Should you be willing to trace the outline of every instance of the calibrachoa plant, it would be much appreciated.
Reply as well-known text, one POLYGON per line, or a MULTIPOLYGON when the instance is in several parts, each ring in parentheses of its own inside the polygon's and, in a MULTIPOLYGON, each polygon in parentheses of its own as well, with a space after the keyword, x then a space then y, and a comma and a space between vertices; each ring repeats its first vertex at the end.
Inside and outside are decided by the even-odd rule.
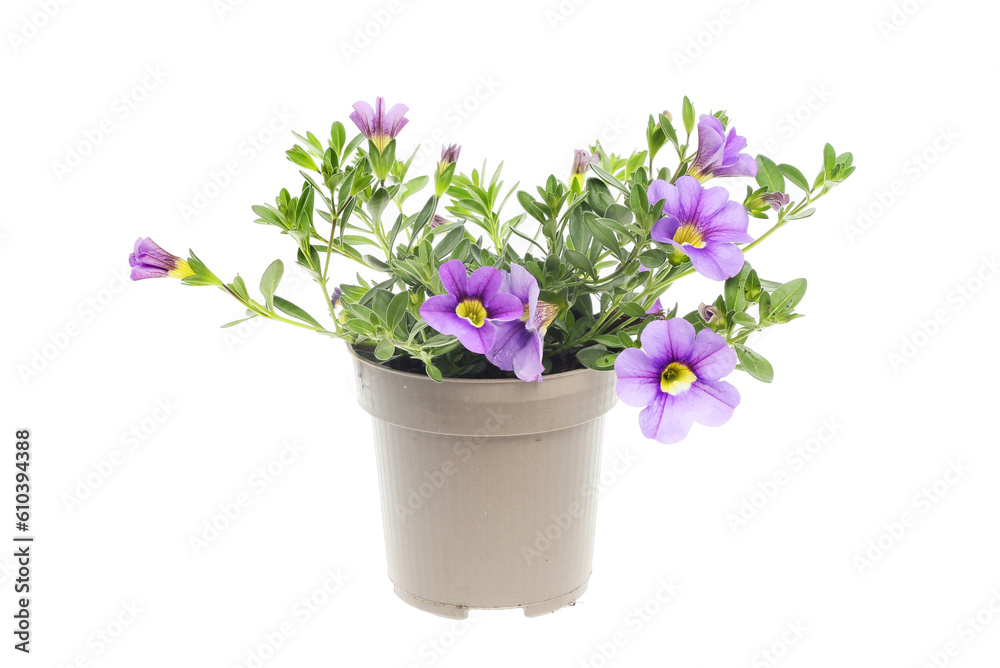
POLYGON ((219 287, 246 307, 245 316, 225 328, 256 317, 275 320, 348 341, 361 356, 396 369, 427 374, 433 379, 516 377, 528 382, 544 382, 545 375, 582 367, 616 372, 618 397, 640 408, 642 434, 668 444, 684 439, 694 422, 715 427, 729 420, 741 396, 725 378, 738 369, 765 383, 773 380, 772 366, 746 343, 755 332, 802 317, 795 310, 806 290, 806 279, 777 282, 762 279, 745 258, 746 253, 786 224, 812 216, 816 201, 854 172, 852 156, 825 145, 820 173, 810 182, 798 168, 744 152, 746 144, 723 111, 697 117, 692 103, 684 97, 680 128, 667 112, 648 118, 645 148, 624 156, 606 152, 600 143, 575 151, 566 180, 553 175, 533 192, 503 185, 502 167, 456 171, 461 146, 446 146, 432 175, 409 175, 416 150, 406 160, 397 158, 397 137, 408 123, 406 105, 358 102, 349 117, 360 132, 348 141, 348 127, 337 121, 324 141, 309 132, 286 153, 305 179, 296 196, 283 188, 273 203, 253 206, 257 223, 277 228, 296 248, 296 262, 315 279, 324 298, 326 315, 317 317, 277 294, 285 268, 277 259, 262 274, 259 298, 252 296, 239 274, 229 283, 218 278, 192 251, 186 261, 163 250, 148 238, 138 240, 130 257, 133 280, 170 276, 189 284, 219 287), (676 281, 696 273, 719 283, 719 295, 684 314, 662 306, 662 296, 676 281), (361 266, 355 282, 335 285, 331 273, 334 257, 361 266), (741 201, 719 181, 753 179, 741 201), (409 201, 433 183, 433 192, 416 211, 409 201), (750 228, 750 218, 769 220, 759 233, 750 228), (674 156, 666 165, 656 159, 667 146, 674 156), (514 194, 522 211, 508 211, 514 194))

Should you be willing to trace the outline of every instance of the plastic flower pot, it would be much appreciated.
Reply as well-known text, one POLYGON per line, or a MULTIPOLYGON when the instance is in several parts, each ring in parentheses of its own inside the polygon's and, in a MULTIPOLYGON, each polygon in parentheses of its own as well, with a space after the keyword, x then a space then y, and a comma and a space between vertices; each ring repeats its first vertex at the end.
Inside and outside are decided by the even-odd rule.
POLYGON ((451 379, 438 383, 425 376, 399 372, 355 356, 359 404, 372 415, 389 576, 399 597, 412 606, 447 618, 466 618, 470 609, 522 608, 528 617, 549 613, 576 601, 585 592, 592 569, 598 483, 605 413, 615 404, 614 374, 584 369, 546 376, 544 381, 451 379))

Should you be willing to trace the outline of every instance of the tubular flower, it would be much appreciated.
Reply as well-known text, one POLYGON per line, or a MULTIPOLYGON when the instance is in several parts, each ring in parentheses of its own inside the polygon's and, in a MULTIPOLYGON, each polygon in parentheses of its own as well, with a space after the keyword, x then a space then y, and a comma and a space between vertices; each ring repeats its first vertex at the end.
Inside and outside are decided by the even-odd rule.
POLYGON ((720 426, 728 421, 741 398, 735 387, 721 379, 735 369, 737 357, 724 338, 709 329, 703 329, 696 336, 694 326, 680 317, 665 321, 653 321, 641 333, 642 349, 628 348, 619 355, 615 364, 617 379, 616 391, 619 398, 629 405, 644 408, 640 415, 640 426, 643 434, 662 443, 677 443, 686 436, 694 422, 709 426, 720 426))
POLYGON ((702 114, 698 126, 698 148, 697 153, 687 173, 702 182, 716 176, 744 176, 753 177, 757 175, 758 167, 755 160, 749 155, 741 152, 746 145, 746 139, 736 134, 735 129, 731 129, 727 137, 722 121, 714 116, 702 114))
POLYGON ((570 186, 576 192, 582 192, 585 180, 586 173, 590 165, 598 160, 598 153, 589 153, 587 150, 577 149, 574 154, 574 158, 571 169, 570 186))
POLYGON ((523 312, 523 305, 515 295, 500 293, 503 277, 500 271, 493 267, 481 267, 469 275, 461 260, 451 260, 440 267, 440 277, 447 294, 429 297, 421 306, 420 311, 422 317, 431 327, 442 334, 453 335, 471 352, 485 354, 492 348, 496 337, 496 328, 494 321, 501 322, 519 319, 523 312))
POLYGON ((530 382, 541 381, 544 368, 542 360, 545 335, 548 327, 558 314, 558 307, 538 299, 539 287, 535 278, 521 265, 512 264, 509 272, 504 272, 501 291, 515 296, 522 305, 522 311, 518 319, 496 324, 496 338, 491 350, 486 355, 488 360, 500 369, 513 372, 522 380, 530 382))
POLYGON ((651 236, 654 241, 672 244, 675 248, 688 256, 696 272, 714 280, 724 280, 738 274, 744 265, 743 252, 734 244, 754 241, 747 233, 749 218, 745 208, 741 204, 729 200, 727 191, 720 187, 705 189, 691 176, 681 176, 675 186, 664 180, 656 180, 649 186, 648 197, 651 204, 664 200, 664 217, 652 226, 651 236))
POLYGON ((360 101, 353 105, 354 111, 349 118, 355 123, 364 136, 374 144, 380 153, 384 152, 386 147, 399 133, 409 121, 405 117, 408 107, 402 104, 396 104, 386 113, 384 98, 377 96, 375 109, 368 102, 360 101))
POLYGON ((191 276, 195 273, 186 261, 169 253, 156 244, 152 238, 139 239, 135 242, 134 250, 129 257, 129 263, 131 267, 131 279, 135 281, 150 278, 171 277, 181 279, 191 276))
POLYGON ((448 166, 457 162, 461 151, 461 145, 453 144, 449 146, 442 148, 442 154, 439 163, 439 171, 443 172, 448 166))

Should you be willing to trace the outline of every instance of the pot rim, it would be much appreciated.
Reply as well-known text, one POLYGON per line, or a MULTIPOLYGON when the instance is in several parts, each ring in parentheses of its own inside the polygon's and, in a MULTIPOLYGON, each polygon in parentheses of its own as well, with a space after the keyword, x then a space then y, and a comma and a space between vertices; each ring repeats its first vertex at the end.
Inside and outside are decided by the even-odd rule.
MULTIPOLYGON (((361 362, 371 367, 377 368, 383 372, 409 378, 425 379, 434 382, 428 375, 401 371, 373 362, 358 354, 353 344, 346 343, 351 355, 361 362)), ((501 384, 524 383, 528 382, 517 378, 488 379, 466 378, 443 378, 441 383, 473 384, 501 384)), ((602 371, 594 370, 584 367, 552 374, 543 375, 543 379, 549 379, 564 378, 590 371, 595 371, 599 373, 612 373, 612 371, 602 371)))

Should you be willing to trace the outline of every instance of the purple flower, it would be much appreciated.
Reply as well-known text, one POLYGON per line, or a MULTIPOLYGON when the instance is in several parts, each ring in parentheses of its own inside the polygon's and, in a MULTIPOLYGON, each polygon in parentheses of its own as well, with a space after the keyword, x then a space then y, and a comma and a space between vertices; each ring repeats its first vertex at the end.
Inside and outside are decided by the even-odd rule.
POLYGON ((664 200, 664 217, 652 226, 651 236, 654 241, 671 244, 689 257, 696 272, 714 280, 724 280, 739 273, 744 263, 742 251, 733 243, 745 243, 753 240, 747 233, 749 217, 745 208, 739 203, 730 201, 727 191, 721 187, 704 189, 694 177, 681 176, 675 186, 664 180, 656 180, 649 186, 648 197, 651 204, 664 200))
POLYGON ((770 206, 773 210, 778 211, 789 204, 790 200, 790 196, 785 193, 766 193, 761 196, 762 202, 770 206))
POLYGON ((746 139, 738 135, 732 128, 727 136, 722 122, 714 116, 702 114, 698 126, 698 151, 687 173, 703 182, 715 176, 741 176, 756 177, 758 169, 756 162, 750 155, 741 153, 746 144, 746 139))
POLYGON ((722 321, 723 314, 717 305, 707 305, 703 302, 698 305, 698 311, 704 321, 709 325, 722 321))
POLYGON ((430 223, 430 228, 433 229, 437 228, 450 222, 452 222, 438 214, 434 214, 434 215, 430 223))
POLYGON ((334 309, 338 307, 343 291, 339 286, 334 288, 331 298, 331 304, 334 309))
POLYGON ((522 305, 522 312, 518 319, 496 324, 496 338, 491 349, 486 355, 488 360, 500 369, 514 372, 522 381, 541 381, 544 368, 542 361, 544 338, 548 327, 558 314, 558 306, 538 300, 539 287, 535 278, 521 265, 512 264, 509 272, 504 272, 501 291, 515 296, 522 305))
POLYGON ((649 324, 641 334, 642 349, 628 348, 618 356, 615 366, 617 377, 616 393, 624 403, 645 409, 640 413, 640 426, 643 434, 662 443, 677 443, 686 436, 694 422, 709 426, 719 426, 727 422, 741 398, 735 387, 721 379, 734 370, 737 358, 733 350, 728 347, 724 338, 709 329, 704 329, 696 335, 692 324, 680 317, 665 321, 656 321, 649 324))
POLYGON ((439 169, 443 171, 447 166, 458 161, 461 150, 461 146, 454 144, 450 145, 450 146, 442 148, 442 154, 439 163, 439 169))
POLYGON ((599 157, 597 153, 590 153, 586 150, 578 149, 574 153, 574 158, 571 169, 570 184, 577 192, 582 192, 586 173, 590 165, 598 160, 599 157))
POLYGON ((368 102, 360 101, 353 105, 354 111, 349 118, 354 122, 365 137, 374 143, 380 153, 384 152, 385 148, 399 133, 408 122, 404 115, 408 110, 408 106, 401 104, 396 104, 386 113, 384 98, 377 97, 375 110, 368 102))
POLYGON ((131 279, 135 281, 149 278, 170 277, 183 279, 195 273, 186 261, 165 251, 150 238, 139 239, 135 242, 133 253, 129 255, 129 263, 131 267, 131 279))
POLYGON ((433 328, 442 334, 453 335, 471 352, 485 354, 492 348, 496 337, 495 321, 503 322, 518 319, 524 310, 520 300, 515 295, 499 293, 503 278, 501 271, 489 266, 481 267, 469 275, 461 260, 451 260, 440 267, 440 277, 447 294, 429 297, 420 308, 421 317, 433 328))

